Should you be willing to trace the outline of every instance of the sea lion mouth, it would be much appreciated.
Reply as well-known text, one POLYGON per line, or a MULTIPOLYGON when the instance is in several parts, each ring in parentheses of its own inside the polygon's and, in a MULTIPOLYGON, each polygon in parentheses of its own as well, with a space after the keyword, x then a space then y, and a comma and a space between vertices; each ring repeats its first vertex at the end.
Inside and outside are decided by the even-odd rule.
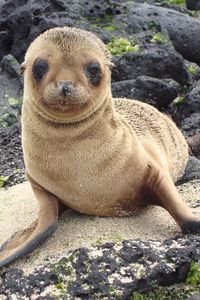
POLYGON ((44 106, 48 109, 55 111, 66 112, 66 113, 69 112, 80 111, 78 110, 85 108, 87 105, 88 107, 88 101, 85 101, 85 99, 77 99, 66 97, 61 98, 63 99, 54 98, 44 99, 43 102, 44 106))
POLYGON ((83 88, 79 87, 79 88, 72 87, 71 83, 68 86, 64 85, 56 87, 54 87, 50 86, 45 89, 44 94, 41 100, 46 109, 48 109, 56 111, 66 112, 77 111, 82 109, 89 105, 90 101, 89 93, 83 88))

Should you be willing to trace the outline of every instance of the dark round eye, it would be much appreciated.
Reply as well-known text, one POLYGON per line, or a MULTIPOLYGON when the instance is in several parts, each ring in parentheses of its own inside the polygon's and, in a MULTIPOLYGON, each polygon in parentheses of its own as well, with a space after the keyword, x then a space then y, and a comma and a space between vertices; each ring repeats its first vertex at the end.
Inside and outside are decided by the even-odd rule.
POLYGON ((99 63, 97 62, 92 62, 90 63, 86 66, 86 67, 85 71, 86 75, 89 79, 92 85, 94 86, 98 86, 100 84, 102 72, 101 73, 101 68, 99 63))
POLYGON ((41 81, 44 76, 47 72, 49 67, 47 61, 44 60, 40 58, 39 58, 34 61, 32 69, 32 73, 34 78, 37 82, 41 81))

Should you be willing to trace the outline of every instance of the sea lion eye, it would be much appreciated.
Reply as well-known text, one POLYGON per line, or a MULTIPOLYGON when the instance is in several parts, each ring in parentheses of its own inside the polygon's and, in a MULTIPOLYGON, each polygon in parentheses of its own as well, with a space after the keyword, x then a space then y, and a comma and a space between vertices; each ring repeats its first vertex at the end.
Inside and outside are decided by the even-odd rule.
POLYGON ((100 64, 97 62, 92 62, 88 64, 85 70, 86 75, 89 79, 93 86, 98 86, 101 80, 101 76, 102 74, 100 64))
POLYGON ((34 78, 37 82, 42 80, 42 79, 47 72, 49 68, 47 61, 46 61, 42 59, 39 58, 34 61, 32 69, 32 73, 34 78))

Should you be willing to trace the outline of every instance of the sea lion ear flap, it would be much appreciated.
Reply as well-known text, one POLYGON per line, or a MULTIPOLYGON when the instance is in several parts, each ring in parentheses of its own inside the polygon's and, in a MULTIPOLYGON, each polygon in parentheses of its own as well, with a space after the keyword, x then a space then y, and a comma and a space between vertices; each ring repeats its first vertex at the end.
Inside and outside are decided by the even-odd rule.
POLYGON ((109 64, 109 69, 111 70, 116 67, 114 63, 110 61, 109 64))
POLYGON ((22 76, 25 70, 26 66, 25 62, 23 62, 20 66, 20 73, 22 76))
POLYGON ((108 60, 107 59, 106 64, 111 71, 112 71, 113 68, 115 68, 115 64, 110 60, 108 60))

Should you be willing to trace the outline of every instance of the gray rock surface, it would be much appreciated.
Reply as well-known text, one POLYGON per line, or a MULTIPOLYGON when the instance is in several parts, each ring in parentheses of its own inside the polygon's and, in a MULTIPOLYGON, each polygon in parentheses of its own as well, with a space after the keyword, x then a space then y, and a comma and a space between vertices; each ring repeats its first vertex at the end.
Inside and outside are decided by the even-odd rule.
POLYGON ((188 117, 191 113, 199 113, 200 111, 200 83, 198 80, 189 90, 185 96, 181 107, 180 109, 182 110, 184 117, 188 117))
POLYGON ((200 62, 199 46, 200 38, 200 21, 186 14, 176 7, 171 5, 169 7, 157 5, 152 5, 145 3, 135 3, 124 1, 103 1, 103 4, 98 1, 87 1, 83 2, 79 0, 73 1, 47 1, 43 2, 35 0, 10 0, 3 5, 1 9, 0 24, 1 28, 0 41, 0 53, 1 57, 9 53, 13 54, 21 63, 26 49, 30 42, 41 32, 51 27, 68 25, 91 29, 91 23, 95 24, 95 19, 97 26, 93 26, 93 30, 97 32, 104 37, 112 37, 112 35, 102 29, 111 15, 113 19, 113 24, 117 27, 118 31, 128 36, 136 33, 143 32, 141 42, 147 41, 151 39, 155 32, 160 31, 164 34, 169 37, 176 50, 184 57, 191 61, 200 62), (100 26, 97 25, 97 19, 101 19, 100 26))
POLYGON ((200 1, 198 0, 186 0, 186 7, 191 10, 199 10, 200 8, 200 1))
POLYGON ((162 79, 172 79, 183 85, 189 84, 190 80, 190 77, 188 73, 184 64, 183 58, 176 52, 172 46, 168 45, 151 46, 145 50, 136 52, 132 52, 124 54, 123 56, 114 58, 114 63, 116 67, 113 71, 112 80, 117 81, 135 79, 139 76, 144 75, 144 74, 151 77, 162 79))
POLYGON ((195 112, 197 113, 193 113, 188 117, 184 119, 183 120, 181 123, 181 128, 183 132, 186 136, 190 136, 190 137, 198 133, 200 133, 200 112, 195 112))
POLYGON ((178 184, 182 184, 182 183, 190 181, 196 179, 200 179, 200 160, 194 157, 190 156, 186 167, 185 172, 183 176, 177 183, 178 184))
POLYGON ((119 243, 108 243, 91 248, 80 248, 70 253, 59 262, 52 265, 49 262, 45 267, 35 270, 33 274, 25 275, 21 269, 13 269, 1 271, 0 276, 0 294, 6 296, 17 295, 18 299, 26 299, 34 294, 34 299, 56 299, 56 295, 55 290, 57 289, 57 298, 62 299, 83 299, 94 300, 98 299, 123 300, 132 299, 132 295, 136 291, 147 293, 158 286, 168 286, 174 283, 185 282, 187 276, 190 269, 191 261, 200 261, 200 237, 191 235, 186 237, 181 236, 161 242, 159 241, 125 240, 119 243))
MULTIPOLYGON (((19 64, 23 61, 25 52, 28 46, 35 37, 46 29, 57 26, 75 26, 94 31, 107 43, 114 37, 122 37, 134 40, 139 47, 139 51, 127 53, 113 58, 116 67, 113 72, 113 83, 112 87, 114 96, 119 97, 136 98, 147 102, 163 110, 163 108, 171 110, 172 114, 177 111, 178 121, 185 135, 190 136, 199 131, 200 125, 200 93, 198 79, 200 78, 199 67, 191 68, 190 62, 200 63, 200 20, 183 7, 174 6, 166 1, 147 0, 127 1, 122 0, 114 1, 49 0, 45 1, 31 0, 1 0, 0 5, 0 58, 4 58, 1 64, 0 77, 1 86, 0 93, 0 175, 6 178, 5 183, 6 187, 24 180, 24 168, 20 137, 20 126, 19 121, 21 104, 11 100, 21 99, 22 79, 19 75, 19 64), (172 101, 179 96, 184 98, 182 103, 175 107, 172 101), (19 62, 12 63, 15 57, 19 62)), ((132 294, 136 291, 147 293, 152 289, 156 289, 154 285, 166 287, 179 282, 185 282, 192 261, 200 262, 200 243, 199 236, 180 236, 164 241, 152 241, 132 240, 119 243, 109 243, 91 248, 80 248, 68 254, 59 262, 52 265, 48 260, 46 266, 42 266, 29 275, 25 274, 22 270, 13 268, 0 270, 0 299, 30 299, 34 293, 34 299, 56 299, 55 290, 58 295, 57 299, 68 299, 63 295, 68 295, 70 299, 86 299, 133 300, 132 294)), ((184 176, 178 183, 200 178, 200 162, 197 158, 191 157, 188 162, 184 176)), ((186 0, 187 8, 199 10, 199 1, 186 0)), ((199 207, 200 203, 198 199, 191 207, 199 207)), ((198 294, 189 300, 198 299, 198 294)))
POLYGON ((114 97, 117 98, 123 97, 131 99, 141 100, 146 103, 150 104, 159 109, 162 109, 166 107, 178 96, 179 90, 179 84, 175 81, 171 79, 164 79, 162 80, 155 78, 147 76, 138 76, 135 80, 131 79, 113 83, 112 86, 112 92, 114 97))
POLYGON ((152 25, 155 31, 160 31, 165 34, 169 37, 177 52, 178 52, 185 58, 196 63, 200 64, 200 55, 198 50, 198 46, 200 42, 200 34, 197 38, 197 35, 200 29, 199 20, 191 17, 190 16, 174 10, 157 6, 153 6, 148 4, 137 4, 133 5, 131 4, 128 8, 128 26, 130 31, 136 33, 145 29, 148 30, 148 29, 152 30, 152 25))

